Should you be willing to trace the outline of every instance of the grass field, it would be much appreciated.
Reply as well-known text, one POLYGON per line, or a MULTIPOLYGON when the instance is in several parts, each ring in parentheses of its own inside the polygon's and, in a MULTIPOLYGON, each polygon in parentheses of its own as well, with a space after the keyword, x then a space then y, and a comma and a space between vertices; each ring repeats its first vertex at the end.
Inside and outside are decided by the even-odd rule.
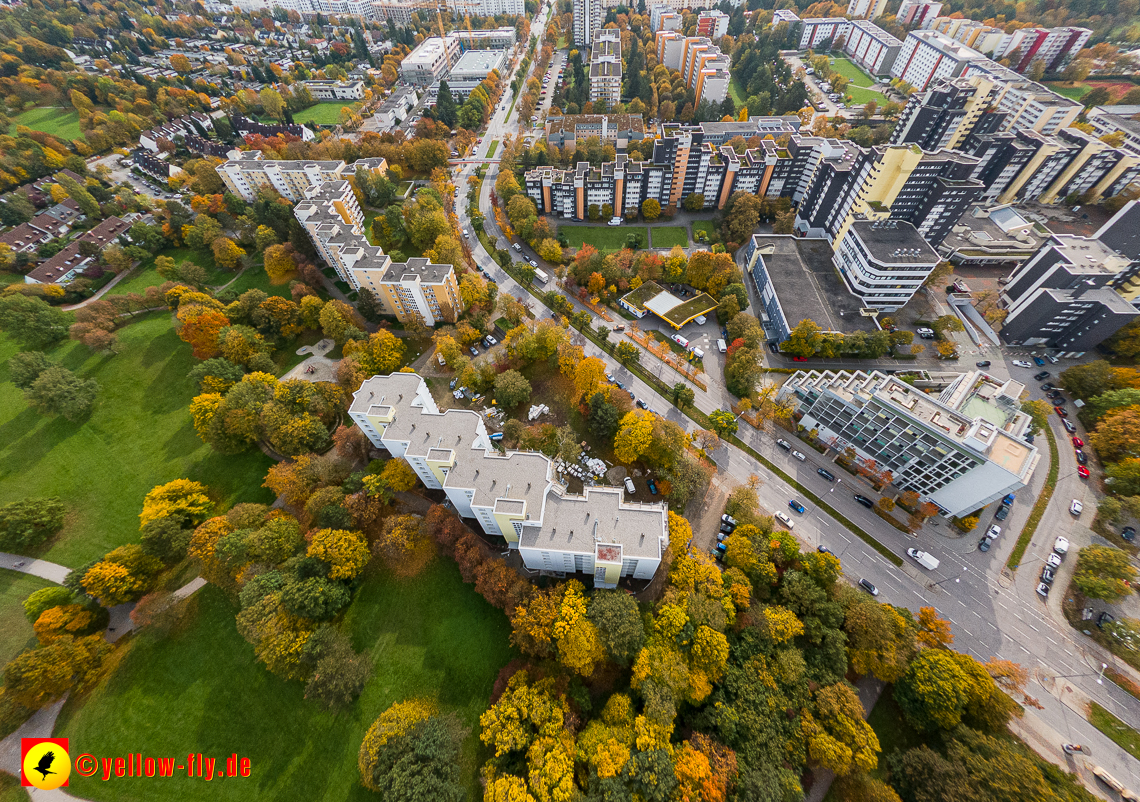
POLYGON ((15 134, 16 126, 21 125, 59 137, 66 140, 71 140, 83 137, 80 127, 78 112, 73 109, 65 109, 61 107, 36 107, 13 117, 13 126, 10 133, 15 134))
POLYGON ((1065 82, 1051 82, 1044 84, 1051 90, 1065 97, 1075 100, 1079 100, 1093 88, 1086 84, 1079 83, 1075 85, 1071 85, 1065 82))
POLYGON ((301 124, 312 123, 320 125, 334 125, 338 123, 341 109, 347 106, 351 107, 352 103, 347 100, 321 103, 293 114, 294 121, 301 124))
POLYGON ((489 159, 493 157, 497 149, 499 144, 499 140, 493 140, 490 144, 486 156, 489 159))
POLYGON ((188 345, 177 339, 169 313, 151 313, 148 317, 118 330, 121 352, 112 356, 97 355, 71 340, 49 352, 49 358, 76 372, 82 378, 94 378, 101 387, 95 407, 87 420, 73 423, 61 418, 47 418, 29 408, 20 391, 9 380, 7 362, 19 349, 10 339, 0 339, 0 503, 36 496, 59 496, 70 510, 65 528, 41 557, 74 568, 120 545, 138 541, 138 517, 145 494, 155 486, 181 477, 206 482, 215 500, 229 505, 237 501, 271 502, 273 496, 260 486, 271 461, 258 450, 236 455, 217 455, 195 435, 187 408, 196 390, 186 375, 196 362, 188 345))
MULTIPOLYGON (((207 284, 212 287, 226 284, 236 276, 234 272, 221 269, 217 267, 212 254, 185 248, 169 248, 156 255, 171 257, 178 264, 184 261, 190 261, 203 267, 208 271, 207 284)), ((143 293, 148 287, 161 285, 165 280, 155 270, 155 256, 139 264, 129 276, 109 291, 110 295, 122 295, 134 293, 143 293)))
POLYGON ((704 221, 694 221, 691 225, 694 238, 696 237, 697 233, 703 231, 710 240, 712 239, 716 232, 716 226, 714 221, 710 220, 706 220, 704 221))
POLYGON ((6 664, 28 645, 34 644, 36 640, 32 626, 26 619, 22 606, 23 601, 33 592, 42 588, 55 586, 55 583, 32 576, 9 570, 0 571, 0 664, 6 664))
POLYGON ((689 243, 689 238, 687 230, 684 226, 673 226, 669 227, 653 227, 651 231, 652 242, 651 244, 653 248, 671 248, 676 245, 683 247, 688 247, 689 243))
POLYGON ((738 110, 743 107, 746 101, 745 91, 736 78, 731 78, 729 85, 730 94, 738 110))
POLYGON ((272 284, 261 262, 252 265, 235 280, 230 289, 239 294, 250 289, 259 289, 269 295, 291 299, 292 297, 288 282, 276 285, 272 284))
POLYGON ((1140 732, 1133 728, 1104 708, 1094 702, 1090 704, 1088 719, 1095 727, 1135 758, 1140 759, 1140 732))
POLYGON ((213 758, 235 753, 251 758, 252 778, 209 783, 183 777, 161 780, 73 778, 68 792, 83 798, 104 801, 144 798, 151 800, 244 800, 251 799, 366 800, 379 798, 360 785, 356 757, 365 732, 375 718, 394 702, 416 697, 432 697, 444 711, 455 711, 470 731, 459 762, 470 799, 481 798, 476 771, 482 752, 475 735, 479 714, 486 709, 496 672, 511 658, 508 620, 463 583, 453 561, 439 560, 418 577, 403 583, 379 575, 366 581, 348 612, 342 628, 350 633, 355 647, 372 655, 374 673, 361 698, 345 712, 330 713, 303 698, 304 684, 280 680, 254 661, 253 650, 235 631, 235 609, 218 589, 208 586, 200 591, 198 620, 182 634, 158 642, 145 633, 137 636, 115 672, 79 706, 68 704, 55 731, 96 753, 125 754, 145 746, 155 754, 179 755, 197 751, 213 758))
POLYGON ((27 802, 30 798, 26 789, 22 787, 19 779, 6 773, 0 772, 0 802, 27 802))
POLYGON ((616 251, 624 248, 628 236, 632 233, 640 234, 643 248, 648 242, 646 226, 629 226, 624 224, 620 226, 573 226, 565 225, 559 226, 559 232, 566 236, 569 247, 580 248, 583 243, 591 245, 601 251, 616 251))
POLYGON ((1136 85, 1125 81, 1090 81, 1073 84, 1066 82, 1048 82, 1044 84, 1051 90, 1068 98, 1080 101, 1086 93, 1097 87, 1106 89, 1112 97, 1112 102, 1118 103, 1123 95, 1129 91, 1136 88, 1136 85))
POLYGON ((833 68, 836 72, 850 80, 848 87, 844 90, 846 95, 850 96, 855 104, 862 106, 871 101, 875 101, 881 105, 885 104, 887 99, 884 95, 869 88, 874 84, 874 78, 870 76, 855 64, 846 58, 838 58, 833 60, 833 68))

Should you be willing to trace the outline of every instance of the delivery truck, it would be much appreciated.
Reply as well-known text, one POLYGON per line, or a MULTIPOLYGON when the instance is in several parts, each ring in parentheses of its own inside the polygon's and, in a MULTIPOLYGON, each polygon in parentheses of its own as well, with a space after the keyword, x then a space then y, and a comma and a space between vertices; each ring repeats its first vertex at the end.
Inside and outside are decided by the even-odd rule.
POLYGON ((928 553, 915 549, 911 548, 907 550, 908 555, 922 566, 928 570, 934 570, 938 568, 940 561, 928 553))

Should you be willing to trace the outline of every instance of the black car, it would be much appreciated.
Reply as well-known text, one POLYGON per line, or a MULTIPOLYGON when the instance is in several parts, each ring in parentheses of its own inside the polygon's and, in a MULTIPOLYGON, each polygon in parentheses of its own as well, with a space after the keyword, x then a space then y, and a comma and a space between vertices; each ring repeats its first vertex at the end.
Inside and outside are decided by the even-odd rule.
POLYGON ((782 449, 786 451, 790 452, 792 448, 791 444, 786 441, 782 439, 776 439, 776 445, 782 449))
POLYGON ((857 494, 854 495, 854 500, 858 503, 869 509, 874 507, 874 501, 868 497, 857 494))
POLYGON ((822 468, 818 468, 817 473, 826 480, 830 482, 835 482, 835 476, 828 471, 822 468))
POLYGON ((1115 622, 1115 617, 1106 611, 1100 614, 1097 619, 1096 622, 1097 627, 1103 629, 1104 624, 1115 622))
POLYGON ((817 547, 817 551, 821 553, 832 553, 827 547, 821 544, 817 547))
POLYGON ((1125 541, 1130 543, 1134 542, 1136 533, 1135 527, 1127 526, 1122 531, 1120 536, 1125 541))
POLYGON ((641 409, 647 409, 647 403, 640 399, 636 399, 636 406, 641 409))
POLYGON ((727 535, 734 533, 735 527, 728 524, 721 523, 720 528, 720 532, 727 535))
POLYGON ((976 366, 980 368, 986 368, 991 366, 991 362, 988 360, 983 361, 976 362, 976 366))
POLYGON ((1040 579, 1040 581, 1048 585, 1052 585, 1055 580, 1055 575, 1053 571, 1049 568, 1045 568, 1042 572, 1040 579))
POLYGON ((1046 383, 1041 385, 1041 390, 1047 392, 1056 388, 1050 383, 1046 383))
POLYGON ((1079 449, 1075 451, 1075 456, 1077 460, 1080 465, 1087 465, 1088 459, 1083 451, 1079 449))
POLYGON ((998 509, 995 514, 995 519, 1000 521, 1004 521, 1007 517, 1010 511, 1010 506, 1003 504, 998 509))
POLYGON ((1050 378, 1051 374, 1047 371, 1042 371, 1034 376, 1034 380, 1041 381, 1044 379, 1050 378))

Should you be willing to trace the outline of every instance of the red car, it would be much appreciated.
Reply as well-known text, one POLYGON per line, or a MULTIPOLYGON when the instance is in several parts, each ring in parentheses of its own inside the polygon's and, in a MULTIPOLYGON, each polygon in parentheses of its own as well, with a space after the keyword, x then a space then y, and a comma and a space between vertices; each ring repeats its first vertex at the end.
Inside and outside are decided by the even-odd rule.
POLYGON ((1074 447, 1078 448, 1082 448, 1084 446, 1084 442, 1079 437, 1073 436, 1071 439, 1074 447))
POLYGON ((792 357, 793 361, 800 362, 806 362, 807 360, 806 358, 797 356, 796 357, 792 357))
POLYGON ((1085 479, 1089 478, 1090 474, 1089 470, 1083 466, 1078 466, 1077 471, 1079 477, 1085 479))
POLYGON ((1057 414, 1062 417, 1067 419, 1068 415, 1066 410, 1059 406, 1054 407, 1057 414))

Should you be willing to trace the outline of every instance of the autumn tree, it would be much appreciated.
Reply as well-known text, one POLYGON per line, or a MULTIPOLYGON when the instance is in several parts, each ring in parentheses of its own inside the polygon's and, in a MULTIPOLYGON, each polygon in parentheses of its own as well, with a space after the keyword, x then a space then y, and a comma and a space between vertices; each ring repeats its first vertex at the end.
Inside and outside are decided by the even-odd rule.
POLYGON ((278 244, 272 244, 264 250, 264 266, 272 284, 283 284, 296 270, 296 265, 290 252, 291 246, 278 244))
POLYGON ((429 535, 423 530, 421 517, 413 515, 398 515, 385 519, 381 535, 375 542, 372 549, 381 556, 389 570, 398 577, 405 578, 417 576, 435 555, 435 544, 429 535))
POLYGON ((1090 435, 1089 440, 1104 461, 1110 463, 1118 462, 1128 458, 1140 457, 1140 406, 1129 406, 1111 411, 1102 418, 1094 433, 1090 435))
POLYGON ((597 628, 587 615, 587 601, 582 584, 572 579, 567 585, 561 602, 559 616, 552 629, 561 663, 576 673, 588 677, 592 675, 596 665, 604 659, 605 651, 597 628))
POLYGON ((621 420, 614 442, 615 455, 618 460, 628 464, 634 462, 648 449, 652 442, 653 432, 653 417, 647 410, 633 410, 625 415, 621 420))
POLYGON ((363 570, 369 559, 369 551, 367 543, 363 536, 358 532, 342 530, 321 529, 312 536, 307 555, 324 561, 330 565, 329 579, 353 579, 363 570))
POLYGON ((547 678, 531 684, 527 671, 517 671, 509 680, 505 691, 496 703, 480 716, 480 738, 483 743, 494 748, 496 757, 514 753, 524 753, 537 738, 556 738, 563 732, 565 716, 569 713, 569 707, 561 696, 556 693, 553 679, 547 678))
POLYGON ((87 688, 96 680, 104 660, 112 647, 100 634, 79 638, 64 636, 56 638, 49 644, 40 648, 25 650, 4 667, 4 695, 12 701, 29 709, 36 710, 60 698, 70 691, 87 688))
POLYGON ((358 761, 362 784, 369 789, 397 802, 416 802, 428 799, 444 802, 460 802, 466 793, 459 782, 459 748, 465 733, 462 726, 453 715, 442 716, 437 713, 434 704, 422 699, 395 703, 370 726, 361 746, 358 761))
POLYGON ((1086 597, 1116 602, 1128 596, 1137 577, 1137 571, 1132 565, 1128 553, 1118 548, 1093 544, 1080 550, 1073 581, 1086 597))
POLYGON ((142 510, 140 514, 140 528, 155 520, 172 518, 190 526, 197 525, 206 519, 214 506, 207 494, 207 488, 200 483, 187 479, 178 479, 153 488, 144 498, 142 510))

